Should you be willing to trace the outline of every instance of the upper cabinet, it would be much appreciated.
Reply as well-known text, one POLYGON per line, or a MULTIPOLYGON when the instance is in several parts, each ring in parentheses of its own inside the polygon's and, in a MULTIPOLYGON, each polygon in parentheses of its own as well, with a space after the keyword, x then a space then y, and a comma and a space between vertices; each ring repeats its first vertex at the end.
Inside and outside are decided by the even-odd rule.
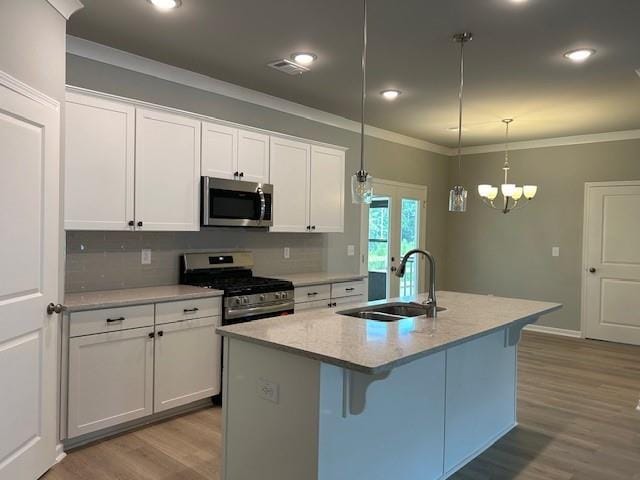
POLYGON ((199 196, 201 124, 198 120, 165 112, 138 108, 136 112, 136 142, 135 195, 136 229, 156 231, 193 231, 199 229, 199 196))
POLYGON ((274 184, 273 231, 322 233, 327 232, 344 232, 345 155, 343 150, 314 146, 301 142, 271 137, 271 148, 270 183, 274 184))
POLYGON ((202 129, 202 165, 201 172, 203 176, 250 181, 258 183, 267 183, 269 179, 269 136, 261 133, 239 129, 204 121, 202 129))
POLYGON ((65 135, 65 182, 64 223, 66 229, 87 230, 130 230, 129 222, 134 220, 134 159, 135 131, 135 108, 127 104, 68 92, 65 113, 66 120, 65 135))

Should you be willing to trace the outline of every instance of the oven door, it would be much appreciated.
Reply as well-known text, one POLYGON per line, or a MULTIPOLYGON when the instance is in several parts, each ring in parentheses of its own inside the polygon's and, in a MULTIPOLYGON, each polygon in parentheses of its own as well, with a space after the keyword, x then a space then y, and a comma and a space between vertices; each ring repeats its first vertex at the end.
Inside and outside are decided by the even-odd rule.
POLYGON ((264 184, 234 180, 221 179, 210 177, 202 177, 202 226, 272 227, 272 208, 273 186, 269 184, 264 184))
POLYGON ((294 303, 292 299, 290 302, 281 302, 253 307, 249 307, 245 306, 236 308, 230 307, 225 307, 223 313, 222 325, 224 326, 249 322, 255 320, 266 318, 289 315, 294 314, 294 303))

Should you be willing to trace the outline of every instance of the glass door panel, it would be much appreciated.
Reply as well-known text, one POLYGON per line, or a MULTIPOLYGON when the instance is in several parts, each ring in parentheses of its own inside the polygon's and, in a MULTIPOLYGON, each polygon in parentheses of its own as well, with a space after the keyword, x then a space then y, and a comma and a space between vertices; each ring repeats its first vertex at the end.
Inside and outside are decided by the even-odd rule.
POLYGON ((377 300, 386 298, 388 293, 388 282, 390 251, 389 247, 390 233, 390 209, 391 199, 387 197, 375 197, 369 208, 368 264, 369 290, 369 300, 377 300))
MULTIPOLYGON (((420 234, 419 230, 420 220, 420 200, 411 198, 401 198, 400 229, 400 258, 402 258, 408 251, 420 247, 420 234)), ((399 296, 410 296, 418 293, 419 283, 419 268, 421 257, 412 256, 408 261, 406 265, 406 274, 400 279, 399 292, 399 296)))

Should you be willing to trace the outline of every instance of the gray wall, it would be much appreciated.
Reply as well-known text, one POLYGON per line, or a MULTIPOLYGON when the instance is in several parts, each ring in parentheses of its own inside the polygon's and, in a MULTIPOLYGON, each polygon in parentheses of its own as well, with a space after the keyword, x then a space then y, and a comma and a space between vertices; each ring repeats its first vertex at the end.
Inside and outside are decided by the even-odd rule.
MULTIPOLYGON (((515 183, 534 183, 540 185, 536 200, 522 210, 505 215, 491 210, 483 206, 476 192, 478 183, 500 184, 504 154, 498 153, 465 156, 463 160, 463 183, 470 191, 469 209, 467 214, 449 214, 447 227, 446 286, 453 290, 563 302, 564 309, 543 319, 541 324, 559 328, 580 330, 580 305, 584 182, 640 179, 640 140, 614 142, 513 151, 510 156, 512 167, 512 178, 515 183), (551 257, 552 246, 560 246, 560 257, 551 257)), ((457 171, 452 161, 452 182, 457 171)))
MULTIPOLYGON (((123 276, 118 286, 167 283, 172 275, 167 274, 175 263, 169 263, 169 257, 197 242, 199 248, 225 248, 230 247, 251 249, 255 251, 260 266, 264 265, 263 257, 270 258, 276 273, 316 270, 328 270, 334 272, 354 272, 359 270, 360 206, 352 205, 348 199, 345 214, 345 230, 343 234, 289 235, 262 233, 237 233, 221 231, 186 235, 176 234, 125 234, 139 239, 118 245, 122 237, 109 234, 102 236, 79 232, 67 235, 67 267, 69 271, 67 286, 70 290, 104 288, 114 288, 113 275, 104 273, 105 265, 88 253, 108 252, 109 263, 127 265, 128 274, 123 276), (155 276, 144 271, 152 270, 141 266, 138 258, 141 243, 158 250, 157 260, 167 258, 166 262, 155 266, 165 272, 155 276), (280 248, 286 246, 292 247, 292 259, 284 262, 280 248), (347 256, 347 245, 356 246, 356 256, 347 256), (308 261, 295 256, 302 252, 308 261), (104 274, 105 282, 98 281, 104 274), (81 251, 80 244, 88 248, 81 251)), ((67 83, 73 85, 213 116, 221 119, 347 147, 347 175, 345 189, 349 200, 349 176, 359 166, 359 134, 311 121, 303 118, 222 96, 202 91, 68 54, 67 59, 67 83)), ((367 137, 366 142, 368 169, 375 177, 398 181, 427 185, 429 189, 427 231, 427 245, 440 258, 444 257, 446 246, 446 196, 448 169, 448 157, 373 138, 367 137)))

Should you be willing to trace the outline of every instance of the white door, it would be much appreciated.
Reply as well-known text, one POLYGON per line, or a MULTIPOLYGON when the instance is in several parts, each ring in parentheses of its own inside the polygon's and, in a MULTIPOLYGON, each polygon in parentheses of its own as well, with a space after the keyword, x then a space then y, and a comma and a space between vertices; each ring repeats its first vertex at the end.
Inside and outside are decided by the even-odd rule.
POLYGON ((255 132, 239 130, 238 135, 238 169, 240 177, 243 180, 259 183, 268 183, 269 179, 269 136, 255 132))
POLYGON ((153 326, 77 337, 69 339, 68 422, 68 437, 71 438, 153 414, 153 326))
POLYGON ((312 230, 316 232, 344 232, 344 223, 345 169, 345 156, 344 151, 316 146, 311 146, 310 201, 310 222, 312 230))
POLYGON ((270 231, 283 232, 301 232, 310 231, 309 212, 310 152, 310 145, 305 143, 275 137, 271 137, 270 174, 270 183, 274 185, 273 202, 273 226, 270 231))
POLYGON ((136 109, 136 150, 135 205, 136 229, 155 231, 199 231, 199 199, 201 136, 201 123, 194 119, 178 115, 146 109, 136 109))
POLYGON ((426 187, 374 179, 374 201, 363 210, 364 219, 362 238, 366 241, 361 250, 368 253, 363 259, 368 275, 369 300, 410 296, 425 291, 424 278, 425 259, 422 255, 410 257, 405 274, 401 279, 393 275, 399 265, 403 255, 413 248, 425 248, 426 228, 426 187))
POLYGON ((69 92, 66 97, 65 128, 65 230, 132 230, 134 217, 135 108, 127 104, 69 92))
POLYGON ((640 182, 620 182, 622 183, 587 184, 585 198, 586 207, 585 230, 584 288, 584 299, 586 323, 586 337, 596 339, 640 345, 640 182))
POLYGON ((46 305, 59 299, 60 176, 60 113, 58 103, 3 74, 0 78, 0 225, 0 368, 0 480, 36 479, 55 462, 57 438, 57 374, 58 315, 47 316, 46 305))
POLYGON ((238 154, 237 150, 238 140, 238 129, 222 125, 206 122, 202 122, 202 161, 201 172, 202 176, 213 177, 227 179, 235 179, 238 172, 238 154))
POLYGON ((194 401, 219 394, 221 383, 221 337, 214 332, 220 321, 220 317, 207 317, 199 319, 188 320, 156 326, 155 361, 155 380, 154 413, 190 403, 194 401))

